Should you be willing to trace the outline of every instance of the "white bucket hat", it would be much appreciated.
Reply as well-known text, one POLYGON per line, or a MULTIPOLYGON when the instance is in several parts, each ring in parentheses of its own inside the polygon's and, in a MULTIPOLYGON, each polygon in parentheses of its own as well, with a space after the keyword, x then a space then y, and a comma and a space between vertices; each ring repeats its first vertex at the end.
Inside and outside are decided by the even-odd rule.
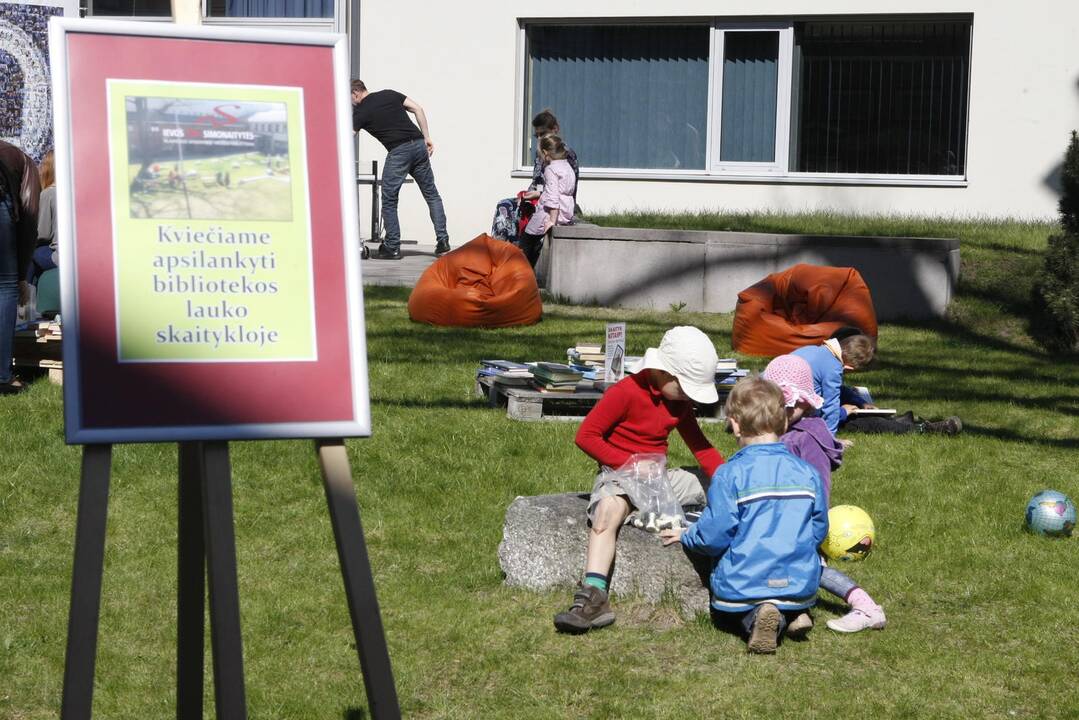
POLYGON ((718 355, 711 340, 698 328, 690 326, 676 326, 665 333, 658 348, 647 348, 641 369, 655 369, 664 371, 676 377, 685 395, 697 403, 710 404, 719 401, 715 383, 715 377, 718 355))

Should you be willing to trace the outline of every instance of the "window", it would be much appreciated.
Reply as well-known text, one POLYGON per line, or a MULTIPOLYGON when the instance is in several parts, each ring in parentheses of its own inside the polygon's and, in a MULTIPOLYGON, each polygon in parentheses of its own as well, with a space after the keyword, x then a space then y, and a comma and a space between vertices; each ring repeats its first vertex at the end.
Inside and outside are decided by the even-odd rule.
POLYGON ((334 18, 334 0, 208 0, 206 4, 207 17, 266 18, 334 18))
POLYGON ((862 178, 962 179, 966 171, 965 157, 971 20, 945 16, 872 20, 838 18, 757 22, 639 22, 632 24, 526 24, 523 29, 525 65, 521 167, 531 166, 534 149, 530 120, 540 110, 551 107, 584 169, 690 175, 784 176, 794 179, 846 175, 862 178))
POLYGON ((709 39, 709 25, 660 25, 588 26, 584 25, 554 26, 540 25, 528 27, 529 67, 523 164, 530 165, 533 151, 530 119, 545 108, 552 108, 569 143, 590 168, 705 169, 706 152, 709 39))
POLYGON ((795 25, 795 47, 798 101, 793 141, 798 147, 792 155, 792 169, 805 172, 928 175, 963 175, 965 171, 965 140, 969 22, 881 23, 806 22, 795 25))
POLYGON ((150 17, 172 17, 171 0, 90 0, 89 4, 90 12, 93 16, 150 17))

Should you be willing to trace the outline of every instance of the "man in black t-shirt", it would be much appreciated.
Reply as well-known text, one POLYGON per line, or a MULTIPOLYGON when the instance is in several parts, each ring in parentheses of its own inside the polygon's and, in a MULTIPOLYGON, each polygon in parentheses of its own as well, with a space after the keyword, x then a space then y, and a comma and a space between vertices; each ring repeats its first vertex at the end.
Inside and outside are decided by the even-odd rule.
POLYGON ((382 180, 382 211, 385 222, 385 236, 375 256, 384 259, 400 259, 400 228, 397 210, 399 192, 406 175, 412 175, 428 206, 436 237, 436 255, 442 255, 450 250, 443 203, 436 187, 429 158, 433 154, 434 145, 430 138, 425 114, 421 106, 401 93, 388 89, 369 93, 363 81, 353 80, 351 86, 354 131, 366 130, 384 145, 388 153, 384 165, 382 180), (419 128, 409 119, 408 113, 415 115, 419 128))

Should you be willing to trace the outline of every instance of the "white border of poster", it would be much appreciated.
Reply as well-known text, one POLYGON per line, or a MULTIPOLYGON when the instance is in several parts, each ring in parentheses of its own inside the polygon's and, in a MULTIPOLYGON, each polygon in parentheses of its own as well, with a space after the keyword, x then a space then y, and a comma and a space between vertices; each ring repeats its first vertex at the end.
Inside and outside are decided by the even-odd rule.
POLYGON ((65 415, 78 419, 67 422, 67 442, 73 444, 215 440, 364 437, 371 433, 368 373, 363 302, 353 132, 352 134, 348 45, 347 36, 334 33, 223 27, 192 26, 111 20, 52 18, 49 33, 54 104, 54 121, 57 191, 57 232, 60 258, 62 315, 64 323, 65 415), (347 421, 259 423, 107 428, 85 428, 82 423, 80 382, 78 297, 77 274, 72 262, 76 256, 77 230, 75 226, 72 154, 73 147, 66 36, 75 33, 323 46, 332 48, 335 95, 335 120, 337 137, 342 233, 348 327, 339 329, 348 334, 353 418, 347 421))

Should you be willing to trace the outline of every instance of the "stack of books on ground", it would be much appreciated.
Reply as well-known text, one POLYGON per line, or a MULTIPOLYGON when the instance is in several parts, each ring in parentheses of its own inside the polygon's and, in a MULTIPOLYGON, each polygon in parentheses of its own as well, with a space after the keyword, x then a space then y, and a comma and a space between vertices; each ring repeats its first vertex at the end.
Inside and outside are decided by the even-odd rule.
POLYGON ((536 389, 546 392, 560 392, 571 393, 575 391, 578 384, 584 377, 584 372, 566 364, 545 362, 536 362, 532 368, 533 379, 532 384, 536 389))
POLYGON ((477 372, 477 378, 488 377, 493 382, 500 385, 515 386, 527 386, 531 385, 533 378, 531 366, 527 364, 498 359, 481 360, 481 366, 477 372))

